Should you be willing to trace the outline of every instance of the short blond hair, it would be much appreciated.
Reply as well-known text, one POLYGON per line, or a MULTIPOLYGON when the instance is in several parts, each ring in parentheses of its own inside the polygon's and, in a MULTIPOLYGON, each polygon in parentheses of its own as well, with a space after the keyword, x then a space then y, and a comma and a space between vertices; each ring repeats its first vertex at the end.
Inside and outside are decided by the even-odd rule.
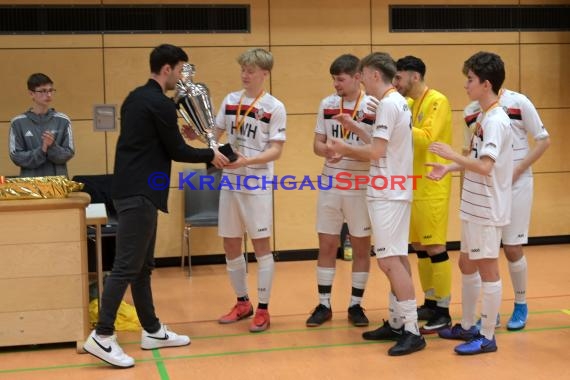
POLYGON ((241 66, 248 66, 253 65, 257 66, 261 69, 271 71, 273 66, 273 58, 272 54, 268 51, 262 48, 253 48, 246 51, 239 56, 237 60, 241 66))

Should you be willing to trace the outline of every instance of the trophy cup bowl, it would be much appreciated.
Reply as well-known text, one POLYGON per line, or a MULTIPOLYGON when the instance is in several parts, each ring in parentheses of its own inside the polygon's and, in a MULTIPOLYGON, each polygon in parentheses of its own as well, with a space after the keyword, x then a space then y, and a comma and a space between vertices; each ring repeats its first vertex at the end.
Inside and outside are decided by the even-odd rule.
POLYGON ((209 91, 206 85, 202 83, 193 83, 192 78, 195 72, 194 65, 187 63, 183 65, 182 74, 182 79, 178 81, 174 100, 177 105, 179 113, 196 134, 199 140, 207 144, 210 148, 218 150, 228 158, 230 162, 234 162, 238 158, 230 145, 226 144, 220 145, 216 140, 214 131, 215 125, 215 120, 209 91))

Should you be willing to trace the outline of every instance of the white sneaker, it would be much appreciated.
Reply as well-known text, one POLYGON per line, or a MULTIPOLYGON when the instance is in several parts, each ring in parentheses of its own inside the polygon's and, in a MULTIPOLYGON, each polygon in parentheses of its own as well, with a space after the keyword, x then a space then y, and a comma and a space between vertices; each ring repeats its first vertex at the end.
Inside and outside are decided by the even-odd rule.
POLYGON ((142 334, 141 341, 141 345, 142 349, 148 350, 152 349, 168 347, 173 347, 189 345, 190 343, 190 338, 185 335, 179 335, 169 330, 165 324, 161 324, 161 328, 156 332, 152 334, 143 329, 142 334))
POLYGON ((85 351, 98 358, 112 365, 123 368, 134 367, 134 359, 124 353, 124 352, 117 342, 117 336, 115 335, 103 338, 96 335, 95 330, 93 330, 85 342, 83 347, 85 351))

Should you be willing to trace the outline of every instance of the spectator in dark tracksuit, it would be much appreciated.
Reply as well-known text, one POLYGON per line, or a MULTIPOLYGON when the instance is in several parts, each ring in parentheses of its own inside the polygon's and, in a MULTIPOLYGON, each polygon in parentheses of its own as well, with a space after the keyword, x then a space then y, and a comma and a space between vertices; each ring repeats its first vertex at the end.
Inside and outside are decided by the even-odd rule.
POLYGON ((20 177, 31 177, 61 175, 68 176, 67 163, 75 154, 75 150, 70 118, 66 115, 50 108, 50 104, 56 91, 53 86, 53 82, 46 74, 36 73, 30 76, 27 83, 28 88, 33 104, 29 110, 15 117, 11 121, 9 136, 9 152, 11 160, 20 167, 20 177))

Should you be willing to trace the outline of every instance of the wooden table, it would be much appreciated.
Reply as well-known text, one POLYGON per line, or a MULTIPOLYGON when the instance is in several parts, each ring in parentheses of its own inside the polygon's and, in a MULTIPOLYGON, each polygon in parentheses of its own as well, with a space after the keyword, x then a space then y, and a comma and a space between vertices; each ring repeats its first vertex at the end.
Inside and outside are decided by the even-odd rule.
POLYGON ((85 210, 91 199, 87 193, 72 193, 68 198, 58 199, 18 200, 0 200, 0 291, 0 346, 8 346, 63 342, 76 342, 79 352, 90 330, 88 314, 89 295, 88 286, 86 220, 85 210))

